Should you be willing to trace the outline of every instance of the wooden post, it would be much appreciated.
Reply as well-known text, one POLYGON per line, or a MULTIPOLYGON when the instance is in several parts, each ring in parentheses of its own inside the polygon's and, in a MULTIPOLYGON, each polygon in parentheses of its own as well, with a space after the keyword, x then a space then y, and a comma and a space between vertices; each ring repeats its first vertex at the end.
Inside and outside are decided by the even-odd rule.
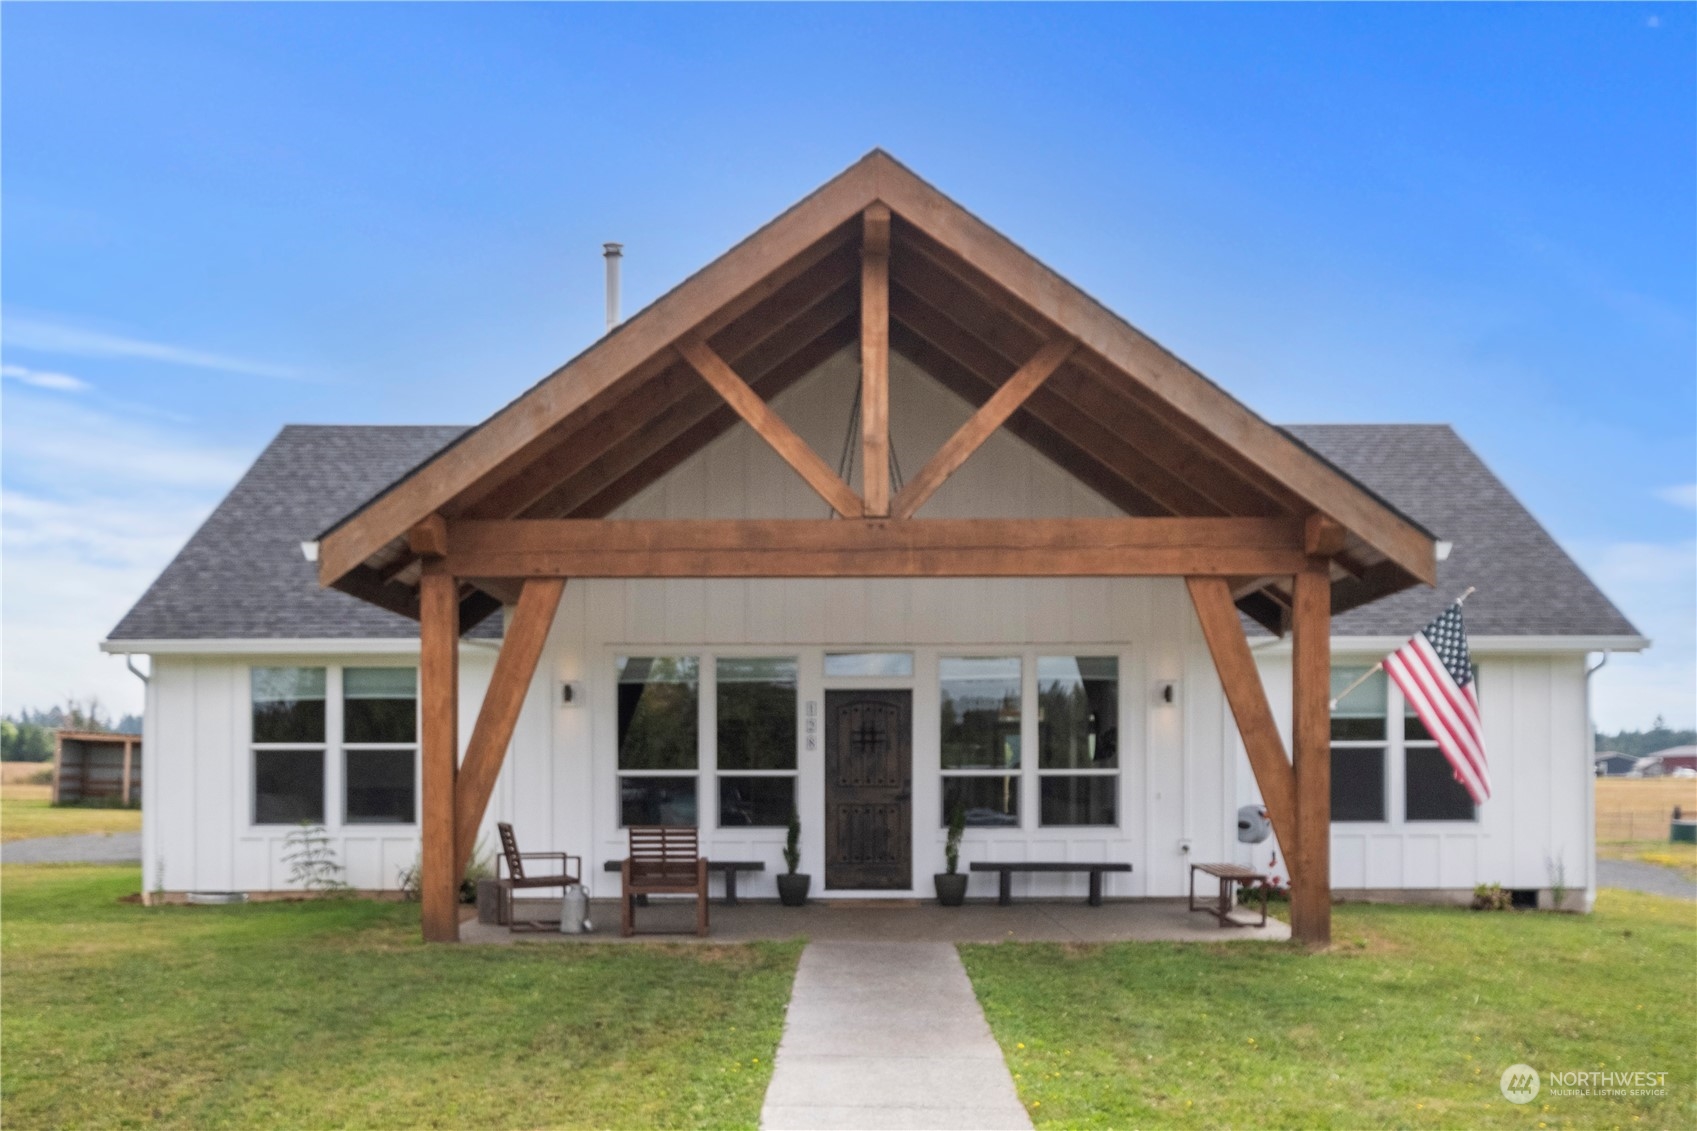
POLYGON ((421 648, 420 669, 423 810, 421 880, 423 938, 430 942, 458 941, 458 877, 455 859, 455 790, 458 755, 458 586, 453 576, 429 566, 420 579, 421 648))
POLYGON ((131 800, 132 742, 126 738, 123 747, 123 756, 121 780, 121 805, 129 806, 131 800))
POLYGON ((861 317, 863 489, 866 516, 879 517, 890 514, 888 377, 889 373, 889 259, 891 214, 888 206, 873 204, 863 214, 861 317))
POLYGON ((1296 939, 1312 946, 1328 946, 1331 935, 1331 894, 1329 870, 1330 826, 1330 580, 1324 559, 1315 559, 1294 578, 1292 617, 1293 757, 1298 823, 1298 841, 1292 869, 1292 933, 1296 939))

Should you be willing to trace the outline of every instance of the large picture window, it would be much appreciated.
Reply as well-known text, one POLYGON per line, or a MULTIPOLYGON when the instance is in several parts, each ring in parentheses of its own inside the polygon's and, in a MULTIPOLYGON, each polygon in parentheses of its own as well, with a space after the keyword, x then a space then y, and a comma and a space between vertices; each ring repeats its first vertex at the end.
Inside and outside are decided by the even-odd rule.
POLYGON ((1021 661, 1019 657, 945 657, 940 659, 940 740, 943 777, 941 824, 946 825, 956 803, 964 807, 968 826, 1017 826, 1019 822, 1019 772, 1021 765, 1021 661))
POLYGON ((1037 685, 1040 823, 1045 826, 1116 825, 1119 773, 1118 662, 1116 657, 1067 657, 1040 657, 1037 661, 1037 685))
POLYGON ((722 657, 715 660, 716 749, 718 777, 719 824, 723 827, 786 826, 795 805, 798 728, 797 724, 798 664, 795 658, 722 657))
MULTIPOLYGON (((1381 822, 1386 820, 1386 787, 1388 682, 1383 671, 1377 671, 1344 697, 1331 712, 1331 817, 1334 822, 1381 822)), ((1331 692, 1335 698, 1368 670, 1365 666, 1339 666, 1332 669, 1331 692)))
POLYGON ((253 820, 255 824, 323 823, 325 815, 326 669, 319 667, 257 667, 250 669, 253 787, 253 820))
POLYGON ((621 825, 651 824, 697 825, 697 771, 699 763, 699 659, 691 656, 617 657, 617 732, 621 825))
POLYGON ((347 824, 411 824, 416 822, 417 709, 417 676, 415 668, 378 667, 343 669, 343 763, 344 817, 347 824))

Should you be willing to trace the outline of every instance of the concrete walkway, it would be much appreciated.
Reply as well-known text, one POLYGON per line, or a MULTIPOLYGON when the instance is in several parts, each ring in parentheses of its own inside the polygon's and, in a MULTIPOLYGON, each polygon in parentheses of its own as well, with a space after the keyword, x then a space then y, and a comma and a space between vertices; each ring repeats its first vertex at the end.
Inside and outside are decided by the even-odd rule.
POLYGON ((1697 886, 1676 870, 1638 861, 1602 859, 1596 859, 1597 887, 1623 889, 1689 900, 1697 900, 1697 886))
POLYGON ((104 864, 139 863, 141 858, 140 832, 98 834, 37 838, 13 841, 0 846, 0 862, 11 864, 70 863, 104 864))
POLYGON ((882 1129, 1027 1128, 1032 1127, 953 944, 931 942, 819 942, 808 944, 802 955, 760 1123, 768 1131, 820 1128, 882 1129))

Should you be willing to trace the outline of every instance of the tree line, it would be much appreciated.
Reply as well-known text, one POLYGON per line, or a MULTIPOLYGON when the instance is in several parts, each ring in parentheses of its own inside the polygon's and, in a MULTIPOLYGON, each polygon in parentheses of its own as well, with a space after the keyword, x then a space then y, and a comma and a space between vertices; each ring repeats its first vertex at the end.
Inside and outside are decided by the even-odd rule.
POLYGON ((1667 727, 1663 718, 1658 715, 1649 730, 1623 730, 1612 735, 1597 731, 1595 749, 1599 754, 1609 752, 1641 757, 1660 752, 1672 747, 1697 744, 1697 730, 1688 729, 1674 730, 1667 727))
POLYGON ((141 734, 142 720, 140 715, 126 714, 114 721, 95 697, 85 702, 74 699, 45 710, 24 709, 0 719, 0 760, 33 762, 50 761, 54 754, 56 730, 63 729, 105 733, 141 734))

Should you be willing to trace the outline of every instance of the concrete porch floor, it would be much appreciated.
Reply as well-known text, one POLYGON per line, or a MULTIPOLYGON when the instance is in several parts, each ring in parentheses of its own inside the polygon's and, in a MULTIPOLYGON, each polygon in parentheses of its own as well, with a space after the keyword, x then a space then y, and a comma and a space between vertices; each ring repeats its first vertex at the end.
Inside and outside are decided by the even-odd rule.
MULTIPOLYGON (((1265 927, 1224 928, 1209 914, 1188 911, 1184 899, 1111 900, 1096 908, 1079 901, 1026 900, 1003 908, 994 902, 969 902, 960 908, 945 908, 929 901, 812 901, 803 908, 786 908, 774 902, 746 900, 734 906, 714 902, 711 907, 711 935, 703 940, 693 934, 694 900, 654 900, 636 911, 639 934, 629 939, 620 937, 618 900, 592 900, 593 933, 564 935, 554 931, 513 933, 503 926, 480 924, 473 919, 460 925, 463 943, 502 944, 523 941, 578 943, 671 942, 733 943, 798 939, 851 942, 1073 942, 1168 941, 1200 942, 1281 941, 1291 937, 1288 924, 1270 917, 1265 927)), ((559 917, 559 900, 517 900, 517 918, 559 917)), ((1253 924, 1260 915, 1240 908, 1236 915, 1253 924)))

